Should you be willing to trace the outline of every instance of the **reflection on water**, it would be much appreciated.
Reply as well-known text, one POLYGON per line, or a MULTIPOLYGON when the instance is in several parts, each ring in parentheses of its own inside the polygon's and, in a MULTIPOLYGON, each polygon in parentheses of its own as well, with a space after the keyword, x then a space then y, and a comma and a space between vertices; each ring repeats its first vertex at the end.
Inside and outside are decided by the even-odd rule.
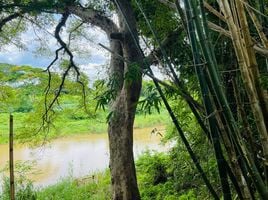
MULTIPOLYGON (((29 177, 33 180, 35 185, 41 186, 56 183, 61 178, 70 175, 77 177, 84 176, 95 171, 103 170, 108 167, 109 154, 107 134, 89 134, 87 135, 77 135, 69 137, 57 139, 53 141, 48 145, 41 147, 32 149, 27 147, 15 147, 14 155, 15 159, 25 161, 27 160, 36 162, 35 168, 38 169, 38 173, 33 174, 29 177)), ((143 129, 138 129, 134 130, 134 153, 135 157, 147 149, 151 150, 164 151, 167 147, 160 145, 160 136, 151 134, 152 128, 145 128, 143 129)), ((0 168, 4 167, 8 160, 8 145, 0 145, 0 168)), ((159 130, 163 129, 163 127, 158 127, 159 130)))

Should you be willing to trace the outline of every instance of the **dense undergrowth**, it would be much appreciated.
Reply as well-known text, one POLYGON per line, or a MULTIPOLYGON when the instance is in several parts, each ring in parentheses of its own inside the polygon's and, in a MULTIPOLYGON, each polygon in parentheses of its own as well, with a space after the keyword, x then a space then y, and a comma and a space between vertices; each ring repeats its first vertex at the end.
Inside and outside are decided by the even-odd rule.
MULTIPOLYGON (((136 161, 137 174, 138 182, 142 200, 184 200, 207 199, 211 199, 204 185, 200 180, 199 175, 194 168, 186 169, 184 165, 178 166, 178 158, 182 162, 183 158, 171 152, 167 154, 154 152, 146 152, 136 161), (177 156, 177 160, 173 158, 177 156)), ((77 179, 70 176, 58 182, 57 184, 48 186, 44 188, 34 188, 30 181, 17 184, 16 197, 20 200, 83 200, 107 200, 111 199, 110 184, 110 178, 109 169, 104 172, 100 172, 83 178, 77 179)), ((9 200, 9 184, 7 179, 4 185, 2 194, 0 200, 9 200)), ((186 163, 190 166, 191 166, 191 163, 186 163)), ((209 169, 213 171, 212 167, 209 169)))

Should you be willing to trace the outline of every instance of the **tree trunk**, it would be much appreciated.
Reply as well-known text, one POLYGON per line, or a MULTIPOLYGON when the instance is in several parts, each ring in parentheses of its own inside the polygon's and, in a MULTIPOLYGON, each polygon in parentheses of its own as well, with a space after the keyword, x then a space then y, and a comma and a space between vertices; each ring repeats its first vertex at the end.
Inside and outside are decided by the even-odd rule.
POLYGON ((137 45, 138 35, 136 28, 136 23, 130 3, 125 0, 117 0, 115 4, 118 10, 119 26, 119 30, 123 37, 111 40, 111 47, 114 54, 111 59, 111 73, 113 77, 115 75, 119 87, 116 89, 117 97, 113 103, 111 111, 111 116, 109 120, 108 135, 109 133, 110 165, 112 188, 112 198, 115 200, 139 200, 140 196, 137 184, 136 172, 135 168, 133 150, 133 127, 136 109, 140 94, 142 78, 141 67, 140 62, 142 58, 137 45), (123 62, 123 61, 115 58, 118 54, 124 57, 127 61, 123 62))
POLYGON ((108 125, 109 144, 110 156, 110 167, 112 183, 112 194, 114 200, 136 200, 140 199, 140 196, 137 183, 133 151, 133 127, 137 103, 140 95, 142 78, 141 67, 142 56, 139 51, 138 40, 138 33, 136 27, 136 23, 132 8, 129 0, 113 0, 118 16, 118 24, 115 24, 110 18, 106 17, 103 13, 93 9, 86 9, 79 7, 68 7, 69 12, 78 16, 86 22, 87 22, 102 29, 110 39, 110 44, 111 56, 109 77, 113 80, 112 89, 116 98, 112 103, 110 119, 108 125), (121 60, 123 56, 125 61, 121 60))

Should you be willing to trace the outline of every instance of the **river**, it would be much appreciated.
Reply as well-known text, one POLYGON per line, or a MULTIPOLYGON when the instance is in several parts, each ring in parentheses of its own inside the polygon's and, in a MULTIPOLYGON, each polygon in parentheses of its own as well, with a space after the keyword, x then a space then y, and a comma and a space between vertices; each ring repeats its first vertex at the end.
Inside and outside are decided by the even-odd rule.
MULTIPOLYGON (((14 153, 15 161, 24 161, 35 162, 33 172, 30 173, 29 177, 33 182, 35 186, 44 186, 56 183, 64 177, 71 175, 76 178, 85 176, 96 171, 101 171, 108 168, 109 157, 108 142, 107 134, 84 134, 82 135, 75 135, 56 139, 47 145, 40 147, 32 148, 25 146, 15 146, 14 153)), ((148 150, 164 151, 169 148, 160 144, 161 135, 153 134, 151 132, 153 128, 134 129, 134 155, 136 159, 143 151, 148 150)), ((0 145, 0 169, 6 165, 8 161, 8 145, 0 145)), ((157 127, 163 135, 164 127, 157 127)))

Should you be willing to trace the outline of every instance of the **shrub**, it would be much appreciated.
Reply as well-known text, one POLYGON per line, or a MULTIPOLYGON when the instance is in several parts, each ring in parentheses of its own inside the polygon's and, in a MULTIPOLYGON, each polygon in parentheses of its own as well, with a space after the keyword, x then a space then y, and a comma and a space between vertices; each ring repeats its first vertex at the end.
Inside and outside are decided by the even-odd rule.
MULTIPOLYGON (((30 181, 26 180, 25 182, 15 182, 15 196, 16 200, 36 200, 37 198, 36 193, 34 190, 33 185, 30 181)), ((9 200, 10 198, 10 189, 9 178, 5 177, 4 176, 2 190, 1 200, 9 200)))

